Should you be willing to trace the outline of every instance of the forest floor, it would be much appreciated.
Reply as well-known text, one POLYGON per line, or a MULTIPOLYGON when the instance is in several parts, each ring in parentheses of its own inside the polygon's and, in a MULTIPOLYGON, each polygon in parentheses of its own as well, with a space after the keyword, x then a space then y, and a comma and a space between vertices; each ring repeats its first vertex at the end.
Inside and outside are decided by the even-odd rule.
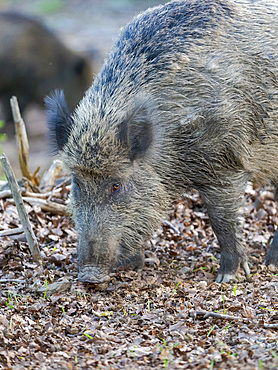
MULTIPOLYGON (((210 226, 206 211, 197 193, 186 194, 174 204, 168 218, 146 246, 146 263, 141 273, 119 270, 112 273, 110 283, 100 286, 80 283, 77 279, 78 270, 76 249, 77 237, 70 219, 64 212, 63 206, 67 203, 70 189, 69 182, 65 181, 50 192, 42 194, 39 190, 24 183, 22 187, 26 208, 43 256, 43 266, 36 265, 31 257, 24 234, 2 236, 21 226, 16 209, 7 191, 0 187, 0 369, 186 369, 278 369, 278 274, 267 270, 263 263, 278 222, 277 206, 271 188, 261 189, 249 186, 245 194, 246 201, 242 210, 241 227, 246 241, 252 280, 247 281, 241 269, 236 282, 215 284, 220 254, 219 246, 210 226), (56 203, 61 210, 56 213, 46 211, 33 198, 56 203)), ((22 11, 40 15, 50 27, 57 30, 68 44, 77 50, 84 51, 94 47, 100 66, 120 28, 136 13, 160 1, 110 0, 47 0, 0 0, 0 9, 22 11)), ((44 129, 41 137, 30 138, 30 166, 34 169, 43 163, 49 164, 45 151, 41 152, 44 129)), ((3 144, 11 156, 15 153, 15 141, 3 144)), ((43 117, 30 126, 30 131, 44 121, 43 117)))
POLYGON ((246 191, 246 203, 242 211, 241 227, 247 242, 251 279, 248 283, 241 269, 236 282, 217 284, 215 280, 219 263, 219 246, 210 226, 206 212, 196 192, 185 194, 173 207, 169 217, 146 247, 146 263, 141 273, 130 271, 115 271, 111 276, 111 281, 101 286, 80 283, 77 279, 78 270, 76 253, 77 237, 72 224, 63 207, 67 203, 70 186, 65 180, 50 193, 36 195, 46 203, 51 201, 57 204, 59 214, 45 211, 34 201, 36 188, 23 185, 22 191, 25 196, 25 205, 43 256, 43 265, 39 266, 32 260, 24 234, 2 236, 20 226, 16 209, 8 193, 0 192, 0 276, 0 369, 85 369, 89 368, 118 369, 278 369, 278 274, 267 270, 263 262, 277 223, 277 209, 272 189, 254 189, 250 186, 246 191))

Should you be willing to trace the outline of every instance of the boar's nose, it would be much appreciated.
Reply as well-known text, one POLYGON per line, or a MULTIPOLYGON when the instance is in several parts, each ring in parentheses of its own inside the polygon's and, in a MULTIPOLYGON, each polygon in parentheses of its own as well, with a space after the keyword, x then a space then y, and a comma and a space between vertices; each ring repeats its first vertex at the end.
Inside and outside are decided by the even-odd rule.
POLYGON ((97 284, 103 283, 109 281, 110 279, 108 272, 106 271, 102 268, 95 266, 82 266, 79 271, 78 278, 79 281, 97 284))

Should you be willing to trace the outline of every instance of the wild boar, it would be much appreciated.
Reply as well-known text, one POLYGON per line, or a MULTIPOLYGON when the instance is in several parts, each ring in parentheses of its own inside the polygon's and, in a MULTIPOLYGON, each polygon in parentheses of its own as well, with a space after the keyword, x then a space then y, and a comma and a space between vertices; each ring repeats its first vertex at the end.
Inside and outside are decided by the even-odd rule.
MULTIPOLYGON (((133 264, 136 269, 143 267, 145 241, 151 236, 174 199, 189 188, 197 189, 205 203, 212 227, 218 239, 221 251, 220 267, 216 282, 227 282, 234 277, 240 264, 248 277, 249 269, 242 234, 238 227, 237 218, 247 181, 263 184, 269 182, 277 187, 278 171, 278 85, 277 81, 278 47, 278 8, 275 2, 257 1, 250 5, 250 1, 216 0, 175 1, 150 9, 134 18, 124 29, 100 72, 72 115, 67 107, 62 92, 57 92, 46 99, 49 128, 54 151, 62 157, 72 175, 71 209, 79 235, 78 254, 80 266, 79 280, 98 283, 108 280, 111 269, 120 264, 133 264)), ((275 237, 266 262, 278 267, 278 239, 275 237)))

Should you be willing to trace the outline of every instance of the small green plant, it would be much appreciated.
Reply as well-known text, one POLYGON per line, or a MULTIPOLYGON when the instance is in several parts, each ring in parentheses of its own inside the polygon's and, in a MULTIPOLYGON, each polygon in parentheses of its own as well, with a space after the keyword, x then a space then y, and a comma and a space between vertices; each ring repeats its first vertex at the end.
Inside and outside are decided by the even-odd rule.
POLYGON ((270 308, 259 306, 260 309, 262 309, 270 311, 275 311, 275 310, 270 308))
POLYGON ((61 308, 63 312, 64 316, 65 314, 65 310, 63 306, 61 306, 61 308))
POLYGON ((209 331, 207 335, 208 338, 214 329, 216 325, 213 325, 209 331))
POLYGON ((226 313, 225 308, 225 302, 224 297, 222 293, 222 287, 221 290, 221 296, 223 303, 223 307, 224 315, 226 313))
MULTIPOLYGON (((92 296, 88 294, 86 294, 82 289, 81 291, 78 289, 77 288, 76 295, 77 295, 77 299, 81 301, 83 298, 85 301, 89 301, 88 300, 87 296, 92 296)), ((96 295, 97 297, 97 294, 96 295)))
POLYGON ((174 263, 175 263, 179 262, 177 260, 173 260, 170 265, 171 269, 172 268, 174 267, 174 263))
POLYGON ((124 315, 127 316, 128 315, 123 306, 121 305, 120 305, 122 308, 124 315))
POLYGON ((9 306, 10 309, 14 308, 13 307, 13 300, 10 294, 10 292, 8 292, 8 300, 6 301, 6 305, 9 306))
POLYGON ((148 311, 150 311, 150 300, 148 298, 147 307, 148 311))
POLYGON ((235 297, 237 295, 236 290, 237 292, 237 283, 235 283, 235 285, 233 289, 233 290, 235 297))
MULTIPOLYGON (((168 356, 163 359, 164 367, 167 369, 169 365, 170 361, 169 357, 173 355, 171 353, 170 351, 176 346, 180 344, 178 343, 177 343, 169 347, 169 345, 168 347, 164 338, 160 338, 163 343, 165 350, 167 350, 168 356)), ((158 345, 159 348, 162 352, 163 350, 163 348, 158 345)))
POLYGON ((93 337, 89 335, 89 334, 84 332, 83 334, 90 339, 93 339, 93 337))
MULTIPOLYGON (((135 357, 135 355, 134 351, 130 348, 128 348, 128 351, 133 355, 131 356, 135 357)), ((135 347, 134 345, 133 348, 135 347)))
POLYGON ((47 287, 47 279, 45 279, 45 286, 44 299, 46 299, 47 287))
POLYGON ((81 291, 77 290, 77 299, 79 300, 80 298, 80 301, 82 297, 80 292, 81 291))
POLYGON ((207 270, 207 267, 200 267, 198 268, 197 268, 193 271, 195 272, 201 270, 207 270))
POLYGON ((226 332, 228 330, 232 323, 232 320, 225 329, 226 332))
POLYGON ((214 364, 214 359, 212 359, 210 365, 210 370, 213 370, 214 364))
POLYGON ((258 275, 258 273, 253 273, 255 274, 250 274, 249 276, 250 278, 254 276, 258 275))
POLYGON ((172 293, 173 296, 176 291, 178 287, 181 283, 182 282, 178 282, 172 293))
POLYGON ((262 370, 263 370, 263 360, 259 360, 259 369, 262 370))
POLYGON ((278 362, 278 356, 272 349, 270 352, 274 357, 278 362))
MULTIPOLYGON (((19 303, 16 292, 14 291, 11 293, 9 290, 8 293, 8 300, 6 301, 6 305, 9 306, 10 309, 13 309, 14 307, 14 303, 18 304, 19 303)), ((22 299, 22 298, 19 294, 18 297, 22 299)))

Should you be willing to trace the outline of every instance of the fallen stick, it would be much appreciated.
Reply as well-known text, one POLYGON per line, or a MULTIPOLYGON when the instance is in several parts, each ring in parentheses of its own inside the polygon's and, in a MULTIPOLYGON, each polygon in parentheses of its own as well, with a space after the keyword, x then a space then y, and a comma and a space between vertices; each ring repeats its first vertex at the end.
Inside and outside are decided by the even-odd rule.
MULTIPOLYGON (((31 205, 32 206, 36 206, 40 207, 43 211, 47 211, 52 213, 55 214, 65 215, 67 212, 67 206, 51 201, 49 201, 45 199, 29 197, 22 197, 23 201, 31 205)), ((16 203, 11 199, 7 199, 7 203, 12 204, 16 203)))
MULTIPOLYGON (((194 317, 200 315, 198 316, 203 316, 204 318, 213 317, 220 319, 225 319, 233 321, 241 321, 243 322, 246 318, 241 317, 237 316, 233 316, 229 315, 216 313, 207 311, 197 311, 195 312, 191 312, 190 315, 194 317)), ((272 324, 266 324, 266 322, 263 326, 264 328, 269 329, 278 329, 278 323, 272 324)))
POLYGON ((164 222, 164 226, 165 225, 172 229, 176 234, 180 234, 180 231, 170 222, 166 220, 164 220, 163 224, 164 222))
POLYGON ((10 99, 10 103, 14 122, 15 126, 16 138, 17 143, 19 160, 21 171, 23 176, 32 181, 32 177, 29 171, 28 167, 28 163, 29 145, 25 126, 24 122, 21 116, 18 104, 17 98, 14 96, 10 99))
POLYGON ((9 189, 7 190, 0 191, 0 199, 6 198, 11 196, 11 192, 9 189))
POLYGON ((24 232, 23 228, 12 228, 14 229, 2 230, 0 232, 0 237, 15 235, 20 234, 24 232))
POLYGON ((67 208, 65 205, 39 198, 25 197, 23 197, 23 200, 33 206, 39 206, 43 211, 47 211, 51 212, 55 214, 59 214, 64 215, 67 213, 67 208))
POLYGON ((239 321, 243 321, 243 318, 238 316, 234 316, 223 314, 213 312, 205 311, 197 311, 191 314, 194 316, 195 315, 204 316, 204 318, 213 317, 223 319, 239 321))
POLYGON ((24 230, 30 251, 33 258, 35 262, 41 264, 42 258, 40 253, 39 246, 33 231, 26 211, 23 202, 22 195, 21 197, 19 186, 16 180, 11 166, 7 158, 4 153, 1 157, 1 162, 4 169, 7 180, 15 202, 19 217, 21 223, 24 230))
POLYGON ((53 188, 50 192, 50 194, 48 198, 46 199, 49 201, 51 200, 52 196, 56 195, 55 194, 55 191, 57 191, 57 189, 61 189, 62 192, 64 185, 66 189, 70 191, 71 190, 67 187, 70 186, 71 186, 71 182, 70 177, 68 177, 64 179, 63 182, 60 183, 53 188), (68 184, 70 185, 67 185, 68 184))
POLYGON ((55 160, 54 160, 49 168, 44 174, 41 180, 40 185, 40 189, 47 189, 53 186, 55 180, 62 169, 63 165, 62 161, 61 161, 57 159, 55 160))
MULTIPOLYGON (((50 195, 51 196, 59 196, 61 191, 62 191, 62 188, 58 187, 60 188, 55 189, 54 191, 50 191, 45 193, 37 193, 29 192, 27 191, 22 194, 26 197, 37 198, 44 199, 48 199, 50 195)), ((0 195, 1 197, 1 193, 0 191, 0 195)))
POLYGON ((25 280, 17 279, 0 279, 0 283, 15 282, 19 283, 26 284, 26 281, 25 280))
POLYGON ((274 324, 264 324, 264 328, 277 329, 278 329, 278 323, 274 324))

